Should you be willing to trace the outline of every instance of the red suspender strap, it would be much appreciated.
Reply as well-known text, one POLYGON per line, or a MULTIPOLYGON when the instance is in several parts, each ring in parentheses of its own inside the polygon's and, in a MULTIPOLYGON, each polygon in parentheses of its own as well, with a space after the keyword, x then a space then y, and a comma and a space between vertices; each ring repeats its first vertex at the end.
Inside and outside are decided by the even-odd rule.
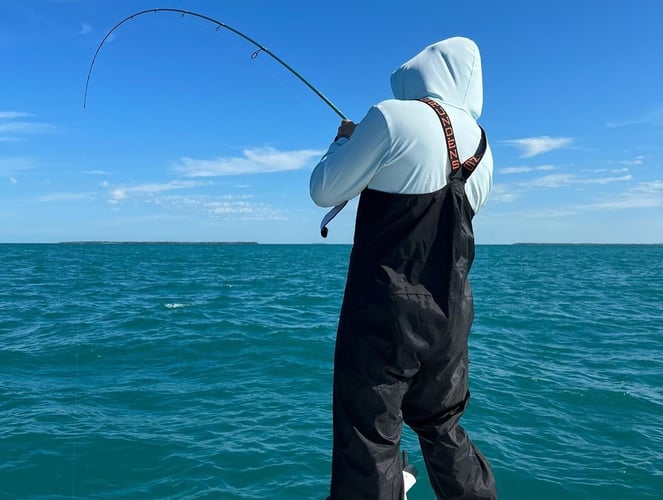
POLYGON ((462 167, 462 178, 467 179, 482 159, 486 149, 487 142, 485 133, 481 126, 481 139, 478 148, 474 155, 461 164, 457 149, 455 137, 452 124, 448 115, 442 106, 435 101, 429 98, 421 98, 420 101, 431 107, 437 114, 442 125, 446 142, 448 154, 451 166, 451 176, 455 176, 462 167))

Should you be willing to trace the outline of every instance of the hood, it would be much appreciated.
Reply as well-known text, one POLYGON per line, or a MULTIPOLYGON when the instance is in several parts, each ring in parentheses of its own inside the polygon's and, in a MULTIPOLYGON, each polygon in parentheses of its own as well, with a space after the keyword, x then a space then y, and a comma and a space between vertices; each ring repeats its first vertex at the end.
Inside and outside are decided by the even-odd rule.
POLYGON ((481 115, 483 102, 482 70, 479 49, 473 40, 461 37, 454 37, 430 45, 400 67, 391 76, 391 86, 395 98, 401 100, 411 100, 426 97, 433 97, 457 107, 464 108, 475 120, 481 115))

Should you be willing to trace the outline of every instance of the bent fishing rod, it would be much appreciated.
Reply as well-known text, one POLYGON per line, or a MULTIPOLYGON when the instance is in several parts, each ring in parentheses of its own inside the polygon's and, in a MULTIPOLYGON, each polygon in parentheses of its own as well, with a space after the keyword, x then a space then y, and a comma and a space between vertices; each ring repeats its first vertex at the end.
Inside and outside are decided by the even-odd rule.
MULTIPOLYGON (((257 48, 251 55, 251 59, 256 59, 261 51, 270 56, 301 81, 319 97, 343 120, 347 119, 345 115, 323 94, 309 82, 305 78, 279 57, 264 46, 242 32, 211 17, 196 12, 174 8, 154 8, 137 12, 126 17, 113 26, 104 37, 99 44, 94 54, 88 71, 85 88, 83 103, 83 108, 87 110, 87 101, 90 81, 93 68, 102 47, 109 38, 120 26, 133 19, 146 14, 163 12, 178 13, 183 17, 188 16, 199 18, 216 25, 216 32, 223 28, 239 36, 250 43, 257 48)), ((345 201, 335 207, 326 214, 321 223, 320 228, 321 236, 326 239, 328 232, 327 225, 346 205, 348 201, 345 201)))

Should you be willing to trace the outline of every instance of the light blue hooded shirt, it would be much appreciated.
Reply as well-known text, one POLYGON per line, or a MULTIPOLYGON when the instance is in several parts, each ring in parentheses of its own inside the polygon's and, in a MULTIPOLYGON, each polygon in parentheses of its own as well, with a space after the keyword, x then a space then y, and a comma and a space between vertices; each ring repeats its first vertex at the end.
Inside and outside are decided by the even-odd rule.
MULTIPOLYGON (((461 162, 474 154, 480 141, 481 131, 476 121, 481 114, 483 102, 482 75, 480 53, 475 43, 467 38, 455 37, 430 45, 391 74, 391 85, 395 99, 385 100, 372 107, 357 126, 350 140, 342 138, 332 144, 312 173, 310 183, 311 197, 316 204, 323 207, 338 205, 357 196, 366 188, 390 193, 411 194, 423 194, 437 191, 446 185, 450 167, 443 131, 436 113, 427 105, 415 99, 429 96, 442 104, 452 121, 461 162)), ((489 146, 482 160, 466 184, 466 194, 475 214, 485 204, 492 187, 493 157, 489 146)))

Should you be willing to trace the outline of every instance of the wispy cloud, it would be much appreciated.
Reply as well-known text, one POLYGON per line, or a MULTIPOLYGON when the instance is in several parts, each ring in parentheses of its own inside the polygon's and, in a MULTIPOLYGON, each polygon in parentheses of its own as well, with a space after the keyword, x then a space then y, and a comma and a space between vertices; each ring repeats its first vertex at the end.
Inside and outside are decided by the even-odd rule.
POLYGON ((630 175, 626 175, 618 177, 602 177, 592 178, 578 179, 577 182, 584 184, 598 184, 602 185, 612 183, 620 182, 624 182, 632 180, 632 175, 628 174, 630 175))
POLYGON ((520 193, 513 190, 512 186, 504 184, 495 184, 490 195, 489 200, 493 202, 510 203, 516 200, 521 197, 520 193))
POLYGON ((90 25, 87 23, 82 23, 81 25, 81 29, 79 30, 78 35, 85 35, 90 33, 93 31, 91 25, 90 25))
POLYGON ((0 177, 6 177, 15 178, 18 173, 34 168, 33 161, 27 158, 21 157, 10 157, 6 158, 0 158, 0 177))
POLYGON ((0 134, 29 134, 42 133, 52 131, 54 127, 51 125, 43 123, 19 121, 13 121, 5 123, 0 123, 0 134))
POLYGON ((255 203, 250 201, 236 200, 224 200, 226 201, 208 202, 205 207, 211 216, 225 219, 244 220, 281 220, 286 219, 283 211, 262 203, 255 203))
POLYGON ((109 175, 109 172, 99 169, 96 169, 92 170, 85 170, 80 172, 81 174, 90 175, 109 175))
POLYGON ((622 164, 620 165, 634 166, 641 165, 644 163, 645 157, 646 156, 640 155, 635 158, 636 159, 630 160, 623 160, 615 162, 613 163, 622 164))
POLYGON ((517 184, 525 188, 534 188, 538 187, 551 188, 563 187, 573 184, 577 185, 581 184, 585 185, 590 184, 606 184, 620 182, 624 182, 632 180, 632 175, 626 175, 618 177, 582 177, 572 174, 552 174, 517 184))
POLYGON ((530 210, 522 211, 520 215, 523 217, 532 218, 555 218, 572 216, 577 214, 579 210, 569 207, 565 207, 563 208, 551 208, 535 210, 530 210))
POLYGON ((554 165, 541 165, 543 166, 529 167, 531 166, 511 167, 505 167, 498 170, 499 174, 507 175, 514 174, 526 173, 536 171, 549 171, 557 169, 554 165))
POLYGON ((101 187, 107 191, 107 202, 112 205, 118 205, 136 199, 167 209, 187 212, 194 211, 199 211, 213 218, 238 221, 247 220, 281 220, 286 218, 283 210, 255 200, 254 195, 246 193, 238 195, 230 194, 219 196, 199 195, 194 192, 185 194, 177 194, 171 192, 202 186, 208 184, 195 180, 176 180, 166 183, 149 183, 127 186, 114 186, 104 181, 101 187))
POLYGON ((96 194, 91 192, 55 192, 37 197, 37 201, 42 202, 59 202, 82 201, 93 200, 96 196, 96 194))
POLYGON ((655 123, 663 123, 663 106, 660 106, 635 118, 622 120, 609 121, 605 126, 609 128, 617 128, 641 125, 645 125, 655 123))
POLYGON ((30 119, 33 115, 24 112, 10 111, 0 111, 0 142, 13 142, 23 140, 26 135, 49 133, 55 131, 56 127, 50 124, 32 121, 30 119))
POLYGON ((308 165, 311 159, 322 155, 323 151, 311 150, 280 151, 270 147, 243 150, 243 157, 223 157, 212 160, 201 160, 184 157, 180 159, 180 163, 174 167, 176 171, 188 177, 202 177, 265 173, 296 170, 303 168, 308 165))
POLYGON ((283 220, 287 218, 284 210, 264 203, 255 201, 253 195, 245 194, 241 195, 225 195, 220 197, 169 195, 159 196, 154 199, 155 204, 166 207, 184 210, 204 210, 211 218, 236 221, 263 220, 283 220))
POLYGON ((583 208, 595 210, 606 209, 623 209, 663 207, 663 180, 656 180, 648 182, 641 183, 629 189, 620 195, 605 201, 601 201, 586 205, 583 205, 583 208))
POLYGON ((569 174, 553 174, 530 180, 526 182, 519 183, 519 185, 527 188, 540 187, 554 188, 568 185, 575 181, 576 176, 569 174))
MULTIPOLYGON (((609 198, 596 201, 590 203, 532 209, 520 206, 517 213, 491 214, 500 216, 534 218, 557 218, 577 215, 588 211, 607 210, 656 209, 663 208, 663 180, 654 180, 649 182, 644 182, 628 188, 619 194, 611 194, 609 198)), ((490 201, 515 201, 521 195, 513 191, 513 186, 496 186, 490 201)), ((585 184, 590 183, 589 179, 585 180, 585 184)))
POLYGON ((521 149, 522 153, 521 157, 526 158, 532 157, 551 151, 569 146, 573 142, 573 138, 561 137, 557 137, 542 136, 536 137, 502 141, 506 144, 515 146, 521 149))
POLYGON ((118 204, 132 197, 137 197, 152 196, 157 193, 174 190, 196 187, 201 184, 194 181, 173 181, 166 183, 150 183, 146 184, 111 188, 108 197, 108 202, 112 204, 118 204))
POLYGON ((12 119, 21 118, 31 117, 32 115, 28 113, 23 112, 9 111, 0 111, 0 120, 12 119))

